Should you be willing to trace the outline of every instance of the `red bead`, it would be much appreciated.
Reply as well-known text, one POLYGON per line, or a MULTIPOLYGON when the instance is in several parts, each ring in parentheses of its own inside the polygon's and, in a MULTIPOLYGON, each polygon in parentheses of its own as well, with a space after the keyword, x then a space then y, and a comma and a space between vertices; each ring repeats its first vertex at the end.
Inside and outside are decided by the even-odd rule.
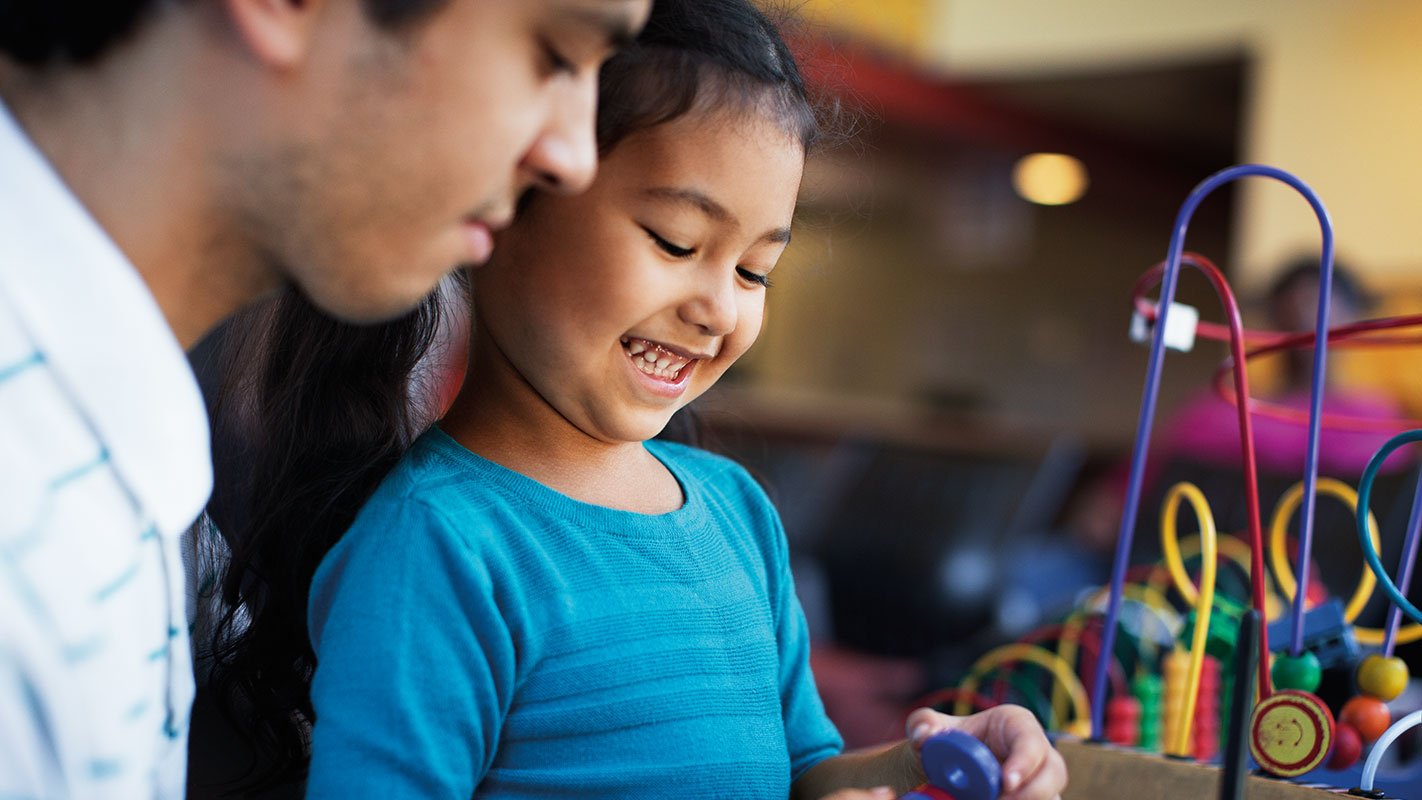
POLYGON ((1108 700, 1106 732, 1107 739, 1114 744, 1132 747, 1136 746, 1140 739, 1140 729, 1141 703, 1133 696, 1117 696, 1108 700))
POLYGON ((1339 720, 1354 728, 1364 742, 1369 744, 1375 741, 1384 733, 1391 723, 1391 715, 1386 705, 1376 698, 1363 695, 1359 695, 1352 698, 1344 705, 1339 716, 1339 720))
POLYGON ((1362 749, 1362 741, 1360 735, 1352 726, 1345 723, 1341 723, 1335 727, 1333 745, 1326 764, 1329 770, 1341 770, 1346 769, 1352 765, 1359 759, 1362 749))
POLYGON ((952 795, 943 790, 928 784, 924 784, 917 787, 910 792, 902 796, 899 800, 955 800, 952 795))

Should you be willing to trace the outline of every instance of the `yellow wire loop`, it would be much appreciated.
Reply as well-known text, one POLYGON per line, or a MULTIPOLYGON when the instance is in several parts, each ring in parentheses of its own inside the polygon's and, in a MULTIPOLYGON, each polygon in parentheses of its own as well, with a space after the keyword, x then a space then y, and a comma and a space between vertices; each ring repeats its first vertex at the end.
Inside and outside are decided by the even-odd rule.
MULTIPOLYGON (((1271 565, 1277 576, 1277 583, 1287 602, 1292 602, 1297 591, 1297 582, 1287 554, 1288 525, 1302 502, 1304 487, 1302 482, 1294 485, 1281 499, 1275 510, 1271 525, 1269 552, 1271 565)), ((1344 610, 1345 621, 1352 623, 1366 606, 1376 587, 1376 577, 1365 564, 1359 583, 1344 610)), ((1358 493, 1345 482, 1321 476, 1317 481, 1317 494, 1331 496, 1341 501, 1356 515, 1358 493)), ((1354 632, 1359 643, 1370 646, 1379 646, 1383 643, 1385 632, 1379 628, 1355 627, 1354 632)), ((1422 640, 1422 625, 1410 623, 1398 631, 1397 643, 1404 644, 1422 640)), ((1375 550, 1381 547, 1376 518, 1369 512, 1369 534, 1375 550)))
MULTIPOLYGON (((1076 664, 1080 638, 1090 614, 1083 610, 1072 613, 1063 623, 1056 654, 1064 663, 1070 667, 1076 664)), ((1051 704, 1054 719, 1064 719, 1068 710, 1068 696, 1061 681, 1053 681, 1051 704)))
POLYGON ((1085 689, 1080 680, 1065 661, 1049 651, 1037 646, 1018 643, 1012 643, 996 648, 978 659, 959 686, 961 694, 954 708, 954 715, 964 715, 970 712, 970 706, 965 699, 976 692, 983 674, 1006 663, 1017 661, 1033 663, 1046 669, 1065 687, 1071 699, 1075 718, 1061 729, 1076 735, 1090 735, 1090 710, 1085 689))
POLYGON ((1179 590, 1195 604, 1196 614, 1190 653, 1190 660, 1182 718, 1169 749, 1170 754, 1188 757, 1192 753, 1189 744, 1214 598, 1217 567, 1217 532, 1211 509, 1202 492, 1193 484, 1182 481, 1168 491, 1162 508, 1161 534, 1166 563, 1179 590), (1181 557, 1177 532, 1177 517, 1182 499, 1190 503, 1201 530, 1201 586, 1197 589, 1186 573, 1181 557))
MULTIPOLYGON (((1217 532, 1217 550, 1222 558, 1228 558, 1239 566, 1247 577, 1251 571, 1251 550, 1249 544, 1240 536, 1221 534, 1217 532)), ((1193 605, 1196 601, 1194 585, 1183 579, 1184 570, 1179 570, 1179 577, 1166 565, 1157 564, 1147 581, 1147 585, 1159 589, 1163 582, 1171 582, 1186 604, 1193 605)), ((1266 571, 1265 575, 1266 593, 1266 620, 1273 621, 1285 612, 1287 606, 1278 595, 1272 576, 1266 571)), ((1186 536, 1179 539, 1179 549, 1181 560, 1188 561, 1199 556, 1201 548, 1200 536, 1186 536)))

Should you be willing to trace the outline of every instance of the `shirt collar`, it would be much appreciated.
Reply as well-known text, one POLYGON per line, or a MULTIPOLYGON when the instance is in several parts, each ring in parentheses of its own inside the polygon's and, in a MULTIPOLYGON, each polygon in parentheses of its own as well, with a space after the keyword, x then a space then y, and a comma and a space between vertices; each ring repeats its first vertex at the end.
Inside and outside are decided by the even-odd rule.
POLYGON ((208 422, 200 391, 185 355, 148 288, 132 264, 78 200, 0 102, 0 288, 65 391, 106 448, 117 473, 161 533, 174 536, 186 529, 202 510, 212 486, 208 422))

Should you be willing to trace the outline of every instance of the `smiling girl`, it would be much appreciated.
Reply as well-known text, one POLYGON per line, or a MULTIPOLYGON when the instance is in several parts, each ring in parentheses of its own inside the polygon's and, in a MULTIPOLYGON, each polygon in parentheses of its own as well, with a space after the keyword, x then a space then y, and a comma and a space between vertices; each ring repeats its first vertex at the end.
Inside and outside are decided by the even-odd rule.
POLYGON ((909 720, 912 739, 871 752, 840 754, 842 742, 824 713, 809 670, 809 637, 790 577, 786 539, 776 513, 760 487, 735 463, 683 445, 653 440, 675 413, 709 388, 756 341, 773 270, 788 242, 805 157, 819 133, 794 61, 773 25, 746 0, 658 0, 644 34, 604 67, 597 179, 582 196, 528 198, 515 224, 499 236, 491 263, 472 272, 472 328, 467 379, 444 419, 414 440, 310 578, 308 632, 316 666, 307 709, 314 713, 308 792, 317 797, 819 797, 847 787, 891 786, 901 792, 923 781, 914 746, 934 731, 956 726, 981 737, 1004 759, 1005 797, 1047 800, 1064 786, 1064 768, 1029 712, 1004 707, 961 719, 920 709, 909 720))

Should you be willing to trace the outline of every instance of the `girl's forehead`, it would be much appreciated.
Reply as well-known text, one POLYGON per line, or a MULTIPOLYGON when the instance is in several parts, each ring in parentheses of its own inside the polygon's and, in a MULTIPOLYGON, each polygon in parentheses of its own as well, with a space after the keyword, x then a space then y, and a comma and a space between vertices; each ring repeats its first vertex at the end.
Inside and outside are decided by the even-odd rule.
POLYGON ((804 149, 797 139, 767 114, 750 109, 691 111, 668 122, 635 132, 605 156, 601 167, 611 179, 615 174, 625 180, 695 176, 704 181, 716 183, 748 177, 747 171, 772 165, 778 166, 777 177, 784 178, 784 167, 794 165, 797 176, 804 159, 804 149))

